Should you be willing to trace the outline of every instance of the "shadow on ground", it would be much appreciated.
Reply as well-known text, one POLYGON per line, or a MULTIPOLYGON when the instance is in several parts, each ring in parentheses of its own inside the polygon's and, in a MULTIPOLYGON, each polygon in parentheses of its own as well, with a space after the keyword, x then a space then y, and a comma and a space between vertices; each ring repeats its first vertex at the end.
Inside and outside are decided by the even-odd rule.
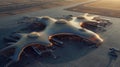
POLYGON ((65 46, 61 48, 57 48, 54 53, 58 56, 60 56, 56 59, 52 58, 51 56, 47 57, 38 57, 34 55, 32 55, 28 57, 22 56, 21 60, 19 62, 11 64, 10 67, 22 67, 20 66, 25 67, 28 65, 35 64, 39 62, 43 64, 53 64, 64 63, 76 60, 81 58, 85 56, 97 48, 91 48, 87 46, 85 46, 85 44, 80 43, 82 42, 73 41, 75 42, 71 41, 66 41, 64 45, 65 46))
POLYGON ((42 58, 38 59, 42 62, 40 63, 52 63, 50 64, 63 63, 68 62, 81 58, 89 53, 94 50, 94 48, 90 48, 87 46, 82 46, 85 45, 81 43, 80 45, 80 42, 76 42, 68 41, 69 42, 65 42, 65 44, 63 48, 60 48, 56 49, 55 53, 57 56, 61 56, 57 59, 49 58, 44 57, 46 58, 42 58))
POLYGON ((109 56, 109 61, 107 65, 105 66, 108 67, 114 67, 114 63, 115 63, 117 59, 118 58, 110 55, 109 56))
MULTIPOLYGON (((35 53, 31 52, 30 56, 27 56, 27 57, 23 55, 22 57, 21 55, 21 60, 18 62, 10 64, 10 66, 8 67, 26 67, 28 65, 35 64, 39 62, 43 64, 53 64, 64 63, 76 60, 81 58, 85 56, 94 50, 95 50, 95 48, 91 48, 87 46, 84 45, 87 45, 79 41, 75 41, 69 40, 71 41, 64 41, 64 46, 63 47, 59 47, 55 50, 54 54, 55 52, 55 55, 60 56, 56 59, 55 59, 52 57, 51 56, 47 57, 39 57, 33 54, 35 53)), ((0 63, 1 61, 0 66, 1 67, 5 65, 6 65, 9 60, 7 58, 3 58, 1 55, 0 59, 1 57, 0 63)), ((6 30, 6 32, 4 29, 5 33, 8 32, 10 30, 6 30)), ((4 33, 0 33, 3 35, 4 33)))

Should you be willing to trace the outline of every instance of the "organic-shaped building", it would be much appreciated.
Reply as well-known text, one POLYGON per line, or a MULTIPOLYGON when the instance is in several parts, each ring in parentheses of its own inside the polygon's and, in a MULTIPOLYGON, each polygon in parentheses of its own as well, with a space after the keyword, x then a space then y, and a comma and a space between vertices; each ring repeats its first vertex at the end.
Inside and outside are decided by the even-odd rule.
POLYGON ((103 42, 102 38, 98 37, 100 36, 95 33, 91 31, 84 28, 80 27, 79 23, 75 24, 77 23, 71 21, 71 22, 68 21, 63 19, 57 20, 53 18, 46 16, 42 16, 44 17, 37 17, 36 19, 38 22, 39 23, 46 25, 45 29, 43 31, 39 32, 23 33, 17 33, 22 37, 15 43, 14 43, 11 45, 1 50, 1 52, 10 48, 14 48, 15 50, 14 54, 10 57, 12 60, 17 61, 19 60, 20 56, 24 49, 30 46, 34 46, 33 47, 37 45, 50 46, 51 46, 54 44, 50 41, 52 40, 58 43, 62 44, 64 43, 60 41, 53 38, 53 36, 65 34, 63 35, 74 35, 82 38, 88 40, 98 46, 99 45, 103 42))

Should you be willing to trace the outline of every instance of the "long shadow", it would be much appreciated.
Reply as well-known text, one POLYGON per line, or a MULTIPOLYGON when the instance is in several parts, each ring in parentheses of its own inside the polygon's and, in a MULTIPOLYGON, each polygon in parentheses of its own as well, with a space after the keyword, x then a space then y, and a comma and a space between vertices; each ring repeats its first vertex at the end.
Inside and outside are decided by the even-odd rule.
POLYGON ((77 41, 65 41, 64 43, 64 47, 62 48, 57 48, 54 53, 56 54, 54 55, 61 56, 57 59, 53 59, 51 56, 47 57, 38 57, 34 56, 34 55, 27 58, 23 56, 19 62, 11 64, 9 67, 25 67, 25 65, 31 63, 29 64, 33 64, 37 62, 40 62, 44 64, 55 64, 69 62, 74 60, 79 59, 83 57, 88 54, 94 50, 96 49, 94 48, 89 48, 88 46, 84 46, 87 44, 77 41))
MULTIPOLYGON (((4 48, 6 45, 5 42, 3 42, 4 35, 5 36, 7 35, 10 34, 11 31, 12 31, 13 28, 8 28, 6 27, 6 28, 0 28, 0 49, 4 48), (11 31, 10 30, 11 30, 11 31)), ((0 54, 0 67, 4 67, 5 64, 11 60, 6 57, 0 54)))
POLYGON ((34 56, 32 51, 30 51, 32 55, 27 56, 29 57, 24 56, 24 53, 22 57, 21 55, 21 58, 19 62, 14 63, 10 64, 10 66, 8 67, 26 67, 26 65, 28 65, 35 64, 39 62, 45 64, 53 64, 64 63, 72 61, 79 59, 83 57, 91 52, 97 48, 91 48, 87 46, 85 46, 85 44, 81 42, 75 41, 67 41, 64 43, 64 47, 62 48, 57 48, 54 53, 56 54, 54 55, 61 56, 57 59, 55 59, 51 56, 40 57, 35 55, 34 56))
POLYGON ((5 47, 5 45, 3 41, 3 37, 11 33, 10 29, 11 30, 14 28, 0 28, 0 42, 1 46, 0 44, 0 49, 4 47, 5 47))
POLYGON ((118 57, 114 57, 109 55, 109 61, 107 65, 105 66, 108 67, 114 67, 114 64, 117 58, 118 57))
POLYGON ((79 59, 88 54, 97 48, 91 48, 87 46, 85 46, 85 44, 78 42, 71 42, 73 41, 69 42, 70 41, 66 42, 63 48, 60 48, 56 49, 54 53, 58 56, 60 57, 57 59, 53 59, 53 58, 49 56, 50 57, 44 57, 40 58, 42 57, 38 57, 35 59, 41 62, 41 63, 48 64, 53 64, 62 63, 69 62, 74 60, 79 59))

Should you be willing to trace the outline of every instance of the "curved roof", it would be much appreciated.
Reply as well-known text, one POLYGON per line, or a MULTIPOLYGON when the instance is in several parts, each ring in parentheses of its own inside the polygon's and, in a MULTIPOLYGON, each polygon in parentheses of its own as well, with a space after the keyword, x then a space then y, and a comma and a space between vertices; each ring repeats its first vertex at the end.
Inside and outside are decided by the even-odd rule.
POLYGON ((21 33, 22 36, 20 40, 14 44, 3 49, 4 50, 8 48, 15 47, 16 49, 14 55, 13 54, 12 58, 14 61, 18 61, 21 54, 25 47, 30 46, 31 46, 32 43, 35 43, 40 44, 46 46, 50 45, 51 43, 49 40, 49 38, 50 36, 62 33, 69 33, 80 36, 81 37, 85 38, 89 38, 97 35, 96 34, 96 33, 93 32, 89 30, 82 28, 78 25, 77 26, 72 23, 77 23, 75 22, 70 22, 66 20, 62 19, 63 20, 59 20, 57 21, 56 19, 49 17, 40 17, 37 19, 41 22, 38 23, 45 23, 46 25, 46 27, 44 31, 40 32, 35 32, 23 34, 21 33))

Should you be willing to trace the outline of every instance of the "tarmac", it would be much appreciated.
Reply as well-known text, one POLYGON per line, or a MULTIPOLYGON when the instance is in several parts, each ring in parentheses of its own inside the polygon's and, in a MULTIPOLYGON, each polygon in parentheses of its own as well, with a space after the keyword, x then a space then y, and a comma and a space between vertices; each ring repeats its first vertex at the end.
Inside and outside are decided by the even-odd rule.
MULTIPOLYGON (((63 48, 59 48, 55 50, 55 54, 58 56, 61 56, 57 59, 55 59, 48 57, 37 57, 33 56, 23 57, 22 58, 19 62, 16 63, 11 65, 10 67, 118 67, 120 66, 119 61, 120 63, 120 58, 119 56, 120 54, 118 54, 118 57, 114 59, 115 58, 111 58, 108 54, 109 50, 109 48, 114 47, 120 49, 120 41, 119 43, 120 37, 120 28, 119 24, 120 18, 109 17, 101 16, 111 20, 110 21, 113 23, 113 24, 105 29, 108 31, 104 32, 99 32, 98 34, 104 39, 104 43, 99 47, 95 49, 94 48, 84 47, 82 46, 84 45, 80 43, 82 42, 72 41, 65 41, 65 44, 63 48)), ((47 9, 39 11, 33 12, 22 14, 21 14, 10 16, 0 18, 0 40, 1 44, 0 47, 1 49, 6 46, 3 43, 2 38, 7 35, 11 32, 23 26, 17 24, 17 20, 21 18, 23 16, 47 16, 56 17, 60 17, 64 15, 68 15, 71 14, 76 16, 81 15, 84 13, 80 13, 69 11, 63 10, 65 9, 72 6, 63 6, 64 7, 59 7, 55 8, 47 9)), ((6 62, 5 59, 4 60, 0 60, 0 67, 3 67, 6 62)), ((2 58, 3 59, 1 56, 0 59, 2 58)), ((80 4, 82 3, 77 3, 80 4)), ((75 5, 71 5, 73 6, 75 5)))

